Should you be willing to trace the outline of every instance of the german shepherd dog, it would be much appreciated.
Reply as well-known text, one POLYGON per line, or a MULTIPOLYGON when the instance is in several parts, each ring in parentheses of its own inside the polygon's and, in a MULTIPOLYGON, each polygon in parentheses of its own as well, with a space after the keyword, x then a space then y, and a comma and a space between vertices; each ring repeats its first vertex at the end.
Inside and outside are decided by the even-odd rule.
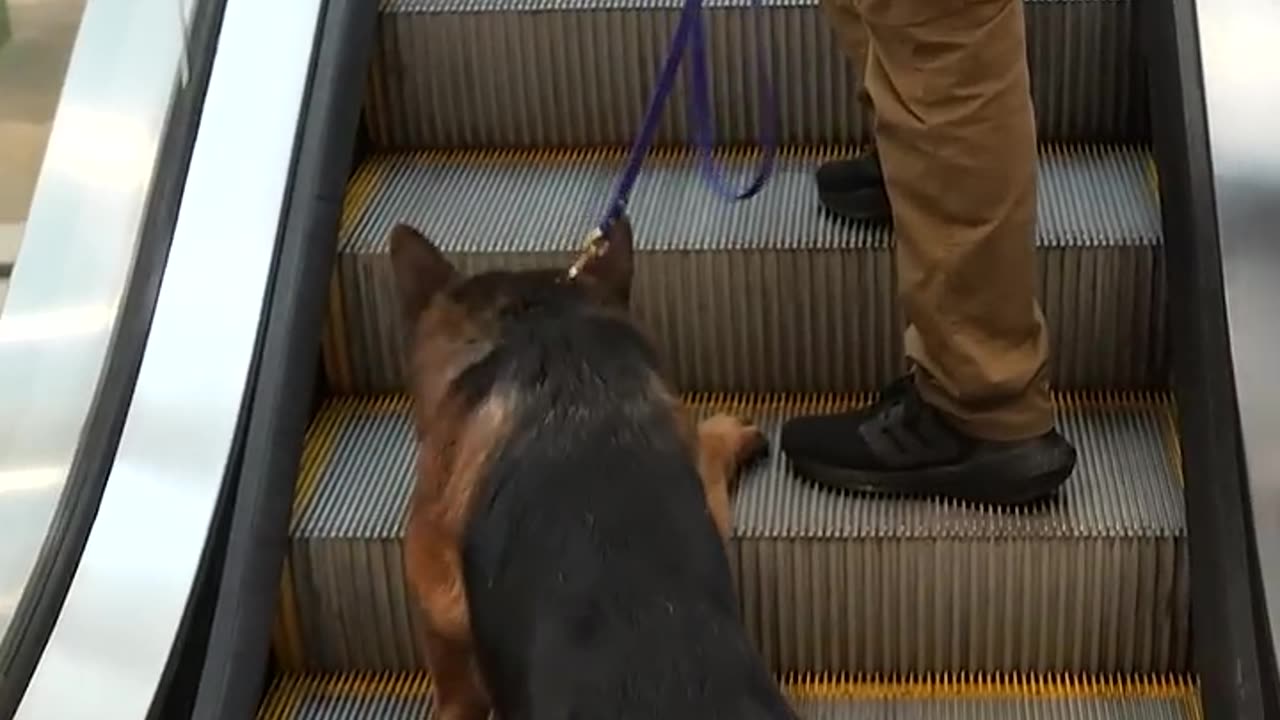
POLYGON ((716 415, 697 424, 660 375, 654 349, 627 316, 633 268, 632 230, 623 217, 570 269, 462 274, 420 232, 400 223, 389 236, 397 293, 409 329, 408 384, 413 399, 418 447, 417 479, 405 541, 405 571, 425 629, 424 647, 435 690, 435 714, 441 720, 484 720, 493 709, 501 720, 763 720, 795 717, 749 640, 741 621, 725 547, 730 531, 730 489, 743 465, 768 450, 760 430, 730 415, 716 415))

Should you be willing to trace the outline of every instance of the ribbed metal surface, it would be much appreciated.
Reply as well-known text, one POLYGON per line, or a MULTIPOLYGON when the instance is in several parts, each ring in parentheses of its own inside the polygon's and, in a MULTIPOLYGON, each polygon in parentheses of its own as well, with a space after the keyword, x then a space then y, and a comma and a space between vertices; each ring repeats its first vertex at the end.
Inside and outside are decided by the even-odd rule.
MULTIPOLYGON (((378 44, 371 72, 366 110, 375 144, 385 149, 464 147, 575 147, 629 143, 634 135, 678 20, 677 0, 398 0, 384 3, 378 44)), ((745 0, 710 0, 705 15, 718 142, 732 145, 754 143, 758 137, 759 97, 756 73, 761 38, 779 91, 780 134, 785 143, 862 143, 869 133, 857 96, 863 68, 844 56, 816 0, 768 0, 759 20, 745 0)), ((1142 141, 1148 136, 1145 76, 1133 33, 1133 3, 1127 0, 1032 0, 1026 3, 1029 66, 1040 137, 1054 141, 1142 141)), ((687 97, 681 84, 672 96, 658 140, 660 144, 681 144, 689 140, 687 97)))
MULTIPOLYGON (((1096 681, 1085 678, 1028 676, 1014 680, 972 679, 964 681, 939 680, 926 682, 850 681, 841 679, 791 678, 782 686, 803 720, 892 720, 909 718, 920 720, 1102 720, 1106 719, 1199 720, 1202 716, 1197 686, 1179 678, 1142 678, 1096 681)), ((336 675, 283 675, 276 678, 258 717, 262 720, 423 720, 431 709, 431 684, 425 674, 379 674, 351 673, 336 675)))
MULTIPOLYGON (((707 189, 688 154, 660 154, 648 163, 630 203, 639 249, 633 298, 634 317, 653 334, 678 386, 705 390, 821 392, 870 391, 902 371, 901 328, 890 234, 884 226, 839 224, 818 210, 811 172, 827 151, 791 150, 781 159, 777 177, 755 200, 727 203, 707 189)), ((418 153, 380 156, 364 164, 349 186, 325 350, 327 376, 338 393, 389 392, 402 388, 402 334, 384 236, 393 223, 405 220, 421 228, 468 270, 566 264, 607 202, 624 157, 616 151, 552 152, 418 153)), ((1045 147, 1041 153, 1038 276, 1055 354, 1051 380, 1060 388, 1129 388, 1162 386, 1165 379, 1163 279, 1159 214, 1146 153, 1138 149, 1045 147)), ((742 177, 751 158, 732 154, 723 165, 742 177)))
MULTIPOLYGON (((1180 671, 1187 662, 1188 598, 1184 515, 1170 412, 1163 398, 1064 398, 1059 405, 1059 426, 1081 449, 1080 465, 1057 502, 1040 511, 1005 512, 935 501, 870 499, 823 491, 795 477, 776 445, 781 419, 800 413, 835 411, 855 403, 854 397, 704 397, 691 398, 704 413, 719 408, 751 415, 772 435, 773 455, 744 478, 735 503, 731 556, 745 620, 754 641, 774 670, 913 673, 1007 671, 1149 672, 1180 671)), ((297 670, 414 670, 424 667, 401 567, 401 547, 414 448, 406 398, 331 400, 311 428, 291 528, 276 646, 286 667, 297 670)))

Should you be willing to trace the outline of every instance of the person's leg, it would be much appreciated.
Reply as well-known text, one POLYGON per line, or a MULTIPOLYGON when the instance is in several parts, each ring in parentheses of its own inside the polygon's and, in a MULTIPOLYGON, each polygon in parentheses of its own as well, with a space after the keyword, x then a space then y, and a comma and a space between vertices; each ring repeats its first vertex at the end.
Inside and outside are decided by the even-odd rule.
MULTIPOLYGON (((816 174, 816 183, 820 202, 828 211, 841 218, 858 221, 886 221, 890 217, 889 203, 879 159, 874 145, 866 146, 856 157, 831 160, 821 165, 816 174)), ((835 33, 842 52, 859 68, 869 69, 874 50, 870 45, 865 26, 860 19, 853 0, 820 0, 820 5, 835 33)), ((865 80, 859 84, 858 98, 864 110, 864 116, 874 123, 874 104, 867 90, 865 80)))
POLYGON ((1037 169, 1034 121, 1026 59, 1022 0, 863 0, 860 9, 869 29, 872 49, 866 83, 877 113, 876 134, 893 213, 900 295, 909 325, 905 344, 915 375, 893 384, 874 407, 856 413, 796 419, 783 428, 782 444, 798 470, 818 482, 858 490, 933 494, 993 503, 1024 503, 1056 491, 1075 466, 1075 451, 1055 430, 1045 370, 1049 352, 1047 330, 1034 293, 1034 242, 1037 169))

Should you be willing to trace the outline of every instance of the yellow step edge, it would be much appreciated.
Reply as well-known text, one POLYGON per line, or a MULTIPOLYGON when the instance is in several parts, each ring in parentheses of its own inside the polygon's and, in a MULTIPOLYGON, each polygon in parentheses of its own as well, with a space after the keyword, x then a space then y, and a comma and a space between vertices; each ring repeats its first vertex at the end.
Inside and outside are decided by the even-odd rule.
MULTIPOLYGON (((795 700, 944 700, 1022 698, 1053 700, 1104 698, 1171 699, 1181 701, 1193 709, 1192 716, 1199 717, 1199 684, 1194 677, 1178 675, 1085 677, 1066 674, 959 674, 909 679, 900 679, 813 673, 788 675, 780 679, 784 692, 795 700)), ((282 720, 293 717, 300 702, 306 696, 318 694, 351 698, 381 697, 402 698, 422 697, 430 691, 431 683, 427 673, 377 673, 352 672, 333 674, 283 674, 276 677, 258 716, 262 720, 282 720)))
MULTIPOLYGON (((531 148, 445 148, 418 150, 406 152, 383 152, 374 154, 368 164, 391 157, 408 157, 417 162, 452 162, 463 161, 501 164, 508 163, 571 163, 589 160, 622 160, 631 152, 629 146, 619 145, 531 148)), ((1103 153, 1116 152, 1139 153, 1150 158, 1150 147, 1129 143, 1097 143, 1045 142, 1038 145, 1038 157, 1053 157, 1084 153, 1094 156, 1103 153)), ((778 151, 780 156, 796 158, 820 158, 842 156, 860 148, 857 144, 804 143, 782 145, 778 151)), ((658 161, 683 159, 694 156, 695 150, 686 145, 659 145, 650 149, 650 159, 658 161)), ((759 156, 763 152, 757 144, 719 146, 716 155, 743 158, 759 156)), ((1154 161, 1144 161, 1144 172, 1150 182, 1154 169, 1154 161)))
MULTIPOLYGON (((830 406, 843 407, 858 407, 874 401, 878 395, 873 392, 811 393, 788 393, 686 392, 679 395, 684 402, 702 408, 735 408, 782 410, 789 408, 801 408, 805 410, 830 406)), ((1167 391, 1117 390, 1113 391, 1054 391, 1052 395, 1055 405, 1062 410, 1120 410, 1139 407, 1172 407, 1172 395, 1167 391)), ((394 412, 402 412, 408 407, 409 399, 407 395, 393 392, 362 395, 335 396, 327 400, 317 415, 317 420, 326 413, 367 412, 382 409, 394 412)))

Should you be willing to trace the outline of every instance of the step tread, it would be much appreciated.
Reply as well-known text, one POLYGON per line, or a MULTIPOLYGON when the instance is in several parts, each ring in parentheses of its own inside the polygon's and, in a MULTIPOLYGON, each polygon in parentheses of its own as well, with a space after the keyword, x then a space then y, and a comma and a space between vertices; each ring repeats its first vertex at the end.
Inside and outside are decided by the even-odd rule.
MULTIPOLYGON (((352 181, 341 234, 340 253, 386 253, 386 230, 396 222, 410 222, 451 253, 563 253, 577 249, 609 198, 626 156, 622 149, 557 151, 424 151, 377 155, 363 164, 352 181)), ((667 150, 648 161, 630 201, 630 211, 640 252, 677 251, 885 249, 891 245, 891 234, 886 225, 836 222, 818 209, 812 176, 817 164, 840 151, 791 148, 779 159, 775 178, 755 199, 737 203, 727 203, 709 189, 699 175, 694 156, 687 151, 667 150)), ((1157 247, 1162 235, 1150 154, 1144 149, 1118 146, 1042 147, 1037 242, 1042 248, 1157 247)), ((722 167, 740 184, 755 160, 752 151, 719 152, 722 167)))
MULTIPOLYGON (((900 682, 884 681, 849 682, 793 678, 782 685, 801 718, 816 720, 858 720, 889 717, 934 718, 967 718, 973 720, 1067 720, 1071 718, 1140 717, 1152 720, 1192 720, 1202 717, 1198 688, 1193 682, 1177 678, 1093 680, 1069 676, 1031 677, 1018 681, 1001 680, 900 682)), ((282 674, 275 678, 259 716, 265 720, 416 720, 427 717, 431 704, 430 679, 423 673, 387 674, 345 673, 328 675, 282 674)))
MULTIPOLYGON (((1058 411, 1060 430, 1080 448, 1080 463, 1057 501, 1043 512, 1002 511, 935 500, 879 499, 826 491, 796 477, 777 445, 781 421, 796 414, 834 411, 858 404, 854 397, 692 397, 698 410, 727 409, 754 417, 770 436, 771 455, 744 475, 734 505, 735 536, 740 541, 786 539, 858 540, 884 538, 1025 540, 1031 538, 1110 538, 1181 537, 1185 532, 1185 513, 1174 458, 1173 424, 1167 401, 1161 398, 1114 397, 1102 402, 1074 396, 1062 397, 1058 411)), ((402 536, 413 479, 414 446, 408 400, 405 396, 333 399, 320 411, 310 431, 290 534, 298 538, 388 539, 402 536)))

